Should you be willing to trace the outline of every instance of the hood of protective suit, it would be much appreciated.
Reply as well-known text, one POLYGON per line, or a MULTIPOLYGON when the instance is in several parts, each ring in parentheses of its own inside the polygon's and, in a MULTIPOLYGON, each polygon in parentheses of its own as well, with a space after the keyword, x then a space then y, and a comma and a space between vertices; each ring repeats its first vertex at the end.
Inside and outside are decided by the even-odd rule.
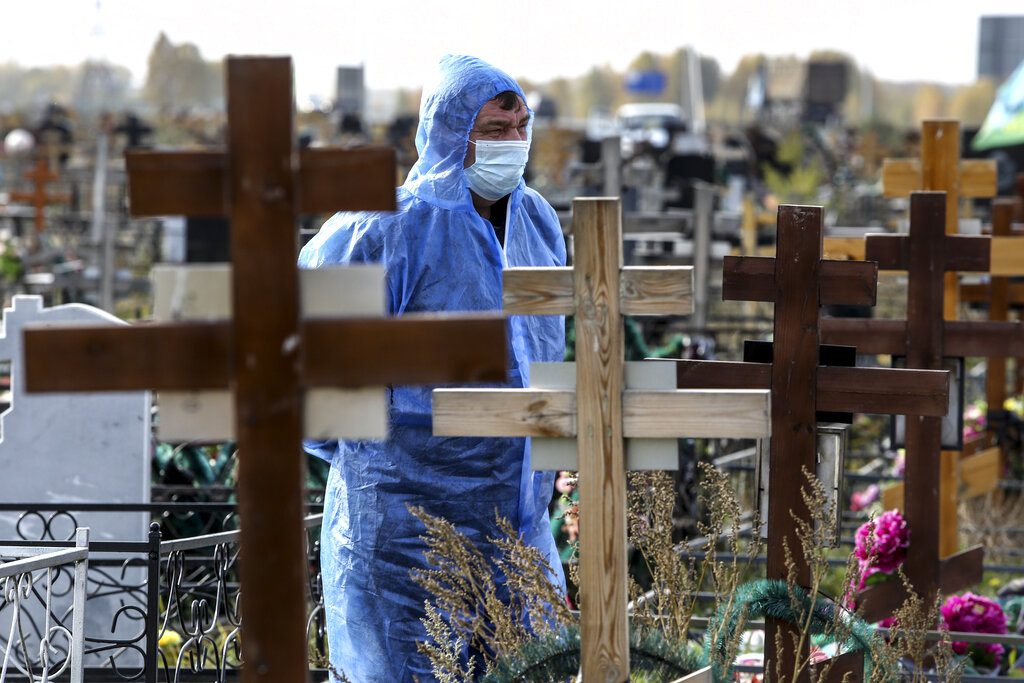
MULTIPOLYGON (((469 135, 477 115, 484 104, 501 92, 512 91, 519 95, 525 104, 525 95, 515 80, 502 71, 477 58, 468 56, 448 55, 441 59, 436 83, 426 86, 422 97, 416 141, 419 157, 403 187, 421 200, 443 208, 473 210, 472 200, 464 171, 469 135)), ((532 138, 533 111, 528 126, 528 139, 532 138)), ((516 192, 522 192, 524 184, 521 180, 516 192)))

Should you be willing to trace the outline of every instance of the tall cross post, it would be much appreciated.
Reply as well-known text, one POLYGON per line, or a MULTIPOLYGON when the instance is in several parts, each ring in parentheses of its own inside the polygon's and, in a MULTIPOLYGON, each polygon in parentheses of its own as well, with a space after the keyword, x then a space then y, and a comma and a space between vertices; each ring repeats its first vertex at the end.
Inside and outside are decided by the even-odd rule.
POLYGON ((9 195, 12 201, 32 204, 34 211, 34 227, 36 235, 42 233, 46 226, 46 218, 45 214, 47 206, 54 203, 66 203, 71 200, 67 194, 52 194, 47 191, 48 184, 55 181, 59 178, 58 174, 49 168, 48 160, 45 154, 40 154, 33 168, 25 173, 23 177, 32 182, 32 192, 26 192, 15 191, 9 195))
MULTIPOLYGON (((988 271, 990 247, 988 236, 945 235, 946 198, 942 192, 916 192, 911 195, 910 231, 908 235, 867 235, 866 243, 867 258, 877 261, 880 268, 908 271, 907 320, 826 319, 822 324, 822 341, 855 345, 860 353, 906 355, 908 368, 941 369, 944 356, 1020 356, 1024 350, 1024 327, 1020 323, 992 322, 944 321, 941 304, 943 273, 962 271, 988 271)), ((941 450, 941 419, 925 416, 906 419, 905 511, 912 537, 905 569, 915 589, 929 601, 937 592, 954 592, 981 580, 983 551, 980 546, 956 553, 956 472, 958 453, 941 450), (952 538, 943 543, 943 529, 954 528, 952 538)), ((905 591, 897 580, 871 586, 864 594, 870 616, 884 616, 885 609, 875 610, 872 605, 898 605, 905 591)))
MULTIPOLYGON (((787 581, 791 561, 797 570, 797 582, 806 588, 811 584, 810 570, 797 531, 796 518, 810 524, 812 516, 801 495, 805 485, 803 471, 817 472, 816 415, 819 411, 845 413, 857 412, 944 416, 948 398, 948 373, 819 365, 821 305, 875 305, 877 266, 871 262, 823 260, 821 206, 779 206, 775 257, 726 257, 723 266, 723 299, 774 302, 774 338, 771 364, 689 360, 675 361, 679 388, 747 388, 770 389, 772 396, 772 433, 770 445, 767 533, 767 578, 787 581)), ((781 620, 767 619, 766 667, 773 675, 777 664, 787 676, 808 658, 807 643, 798 649, 799 629, 781 620), (781 634, 782 650, 776 647, 776 634, 781 634)))
MULTIPOLYGON (((997 175, 995 162, 991 160, 960 160, 960 123, 954 119, 926 119, 922 123, 920 159, 886 159, 883 164, 882 175, 883 192, 886 197, 905 197, 916 191, 946 192, 945 234, 952 235, 959 232, 959 203, 961 198, 993 197, 997 191, 997 175)), ((948 321, 958 318, 957 279, 955 273, 946 273, 943 290, 944 316, 948 321)))
POLYGON ((84 327, 25 331, 28 391, 233 390, 239 462, 238 486, 242 591, 244 682, 299 683, 308 680, 303 513, 303 463, 301 448, 305 390, 316 387, 346 387, 505 379, 506 327, 500 316, 453 317, 423 316, 388 319, 302 319, 299 310, 299 291, 297 215, 342 210, 390 210, 395 207, 393 150, 377 148, 297 150, 294 142, 292 69, 289 57, 228 58, 227 62, 228 149, 180 153, 144 152, 128 155, 131 209, 137 215, 228 215, 232 221, 232 319, 221 322, 135 325, 118 329, 84 327))
MULTIPOLYGON (((684 391, 673 389, 674 379, 668 371, 663 391, 630 388, 624 358, 623 315, 675 315, 692 313, 692 267, 623 268, 619 199, 587 198, 574 201, 574 267, 505 270, 504 303, 505 313, 528 315, 575 315, 576 343, 575 387, 558 389, 434 390, 434 433, 443 436, 504 436, 533 437, 535 461, 539 438, 575 439, 575 461, 564 468, 578 469, 582 654, 582 680, 619 683, 629 679, 627 550, 626 543, 626 470, 634 461, 633 442, 647 438, 674 439, 686 437, 765 438, 769 432, 767 391, 684 391)), ((656 468, 650 462, 635 469, 668 469, 663 458, 656 468)), ((677 465, 676 443, 670 441, 672 467, 677 465)), ((645 361, 636 365, 659 369, 659 364, 645 361)))

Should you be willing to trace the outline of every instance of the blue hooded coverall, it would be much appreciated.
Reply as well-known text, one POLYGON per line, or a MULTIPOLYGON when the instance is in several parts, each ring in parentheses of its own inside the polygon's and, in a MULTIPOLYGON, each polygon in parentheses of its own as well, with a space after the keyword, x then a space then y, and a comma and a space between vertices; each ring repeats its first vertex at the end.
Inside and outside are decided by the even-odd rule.
MULTIPOLYGON (((531 473, 528 441, 510 438, 440 438, 431 436, 431 400, 429 387, 389 387, 390 438, 386 441, 342 441, 306 442, 305 450, 330 462, 322 535, 321 563, 331 662, 357 683, 433 680, 428 663, 415 646, 427 636, 420 621, 428 595, 410 579, 410 570, 425 567, 422 524, 408 512, 413 504, 452 522, 486 554, 497 553, 487 538, 501 536, 495 522, 495 512, 510 520, 527 542, 543 550, 564 589, 561 566, 549 525, 547 509, 553 486, 553 473, 531 473)), ((432 91, 424 91, 416 140, 419 158, 398 194, 396 213, 347 213, 334 215, 301 251, 299 265, 306 268, 360 262, 379 262, 386 266, 387 305, 390 314, 436 311, 499 311, 502 305, 502 268, 508 266, 559 266, 565 264, 565 247, 558 219, 550 204, 521 181, 508 198, 504 245, 499 244, 494 227, 474 210, 463 167, 470 131, 481 107, 500 92, 513 91, 526 100, 516 81, 476 57, 448 56, 440 61, 440 80, 432 91)), ((565 349, 562 317, 512 316, 508 324, 510 359, 508 387, 527 387, 529 362, 561 360, 565 349)))

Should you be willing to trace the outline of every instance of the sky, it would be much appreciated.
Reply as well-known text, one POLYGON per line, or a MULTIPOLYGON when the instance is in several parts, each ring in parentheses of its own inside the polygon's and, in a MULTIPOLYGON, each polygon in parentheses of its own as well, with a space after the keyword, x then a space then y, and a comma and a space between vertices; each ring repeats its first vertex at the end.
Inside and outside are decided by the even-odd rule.
POLYGON ((727 73, 745 53, 805 56, 817 48, 847 52, 879 79, 960 84, 975 80, 979 16, 1024 13, 1024 0, 631 0, 616 2, 605 0, 47 0, 0 0, 0 61, 30 66, 79 63, 85 59, 101 57, 130 68, 137 86, 145 79, 147 57, 159 31, 165 31, 173 43, 193 42, 207 60, 230 54, 290 54, 294 59, 298 100, 333 97, 336 66, 365 64, 367 85, 372 89, 417 88, 428 78, 439 57, 447 52, 476 54, 516 76, 536 81, 581 74, 597 63, 623 69, 643 49, 664 54, 686 45, 716 59, 727 73))

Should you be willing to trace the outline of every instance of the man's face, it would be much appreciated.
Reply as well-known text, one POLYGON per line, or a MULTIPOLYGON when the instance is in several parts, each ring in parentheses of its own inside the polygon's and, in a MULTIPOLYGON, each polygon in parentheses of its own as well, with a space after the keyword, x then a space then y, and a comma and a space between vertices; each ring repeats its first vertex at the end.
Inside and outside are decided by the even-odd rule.
MULTIPOLYGON (((517 97, 517 106, 512 110, 503 110, 497 100, 490 100, 485 103, 479 112, 469 135, 469 141, 485 140, 490 141, 527 141, 527 126, 530 116, 529 112, 521 98, 517 97)), ((469 143, 463 168, 467 168, 475 162, 475 145, 469 143)))

